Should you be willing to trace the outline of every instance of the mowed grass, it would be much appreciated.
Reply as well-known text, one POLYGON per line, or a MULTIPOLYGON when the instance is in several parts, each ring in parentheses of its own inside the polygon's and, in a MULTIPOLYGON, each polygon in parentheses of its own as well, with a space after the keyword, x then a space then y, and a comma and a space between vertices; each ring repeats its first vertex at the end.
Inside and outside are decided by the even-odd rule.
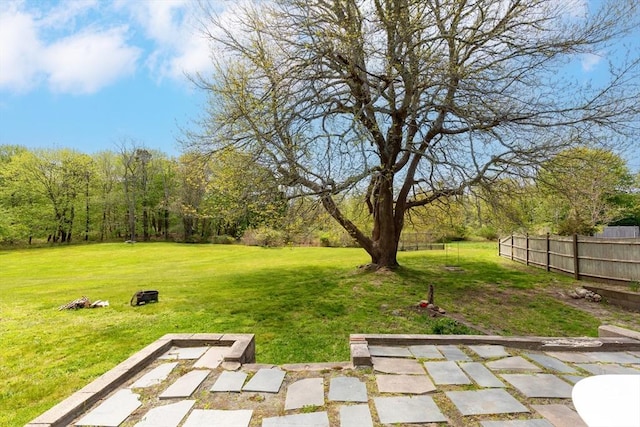
POLYGON ((309 248, 266 249, 257 247, 153 243, 129 245, 118 243, 0 251, 0 426, 23 425, 165 333, 224 332, 256 333, 258 363, 277 363, 349 360, 349 333, 432 333, 441 324, 414 307, 426 297, 430 283, 435 287, 436 304, 484 330, 515 335, 580 336, 597 334, 598 319, 564 305, 540 290, 571 285, 571 280, 498 258, 495 244, 452 244, 447 250, 399 253, 401 267, 397 272, 367 273, 356 268, 369 260, 361 249, 309 248), (82 296, 111 302, 108 308, 58 311, 59 306, 82 296), (160 303, 138 307, 128 305, 133 292, 145 289, 160 290, 160 303), (453 271, 444 267, 452 265, 461 269, 453 271))

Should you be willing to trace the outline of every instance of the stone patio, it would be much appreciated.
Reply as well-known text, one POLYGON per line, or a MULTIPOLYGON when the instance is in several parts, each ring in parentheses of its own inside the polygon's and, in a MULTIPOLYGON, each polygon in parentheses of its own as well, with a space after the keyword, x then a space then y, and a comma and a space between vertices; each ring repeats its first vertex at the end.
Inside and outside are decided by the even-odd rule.
POLYGON ((273 366, 255 364, 253 335, 192 334, 166 336, 144 349, 31 422, 28 427, 78 426, 197 427, 337 427, 410 426, 569 427, 584 426, 571 401, 571 389, 576 381, 601 372, 640 373, 640 341, 623 336, 579 339, 516 337, 396 335, 351 335, 351 362, 273 366))

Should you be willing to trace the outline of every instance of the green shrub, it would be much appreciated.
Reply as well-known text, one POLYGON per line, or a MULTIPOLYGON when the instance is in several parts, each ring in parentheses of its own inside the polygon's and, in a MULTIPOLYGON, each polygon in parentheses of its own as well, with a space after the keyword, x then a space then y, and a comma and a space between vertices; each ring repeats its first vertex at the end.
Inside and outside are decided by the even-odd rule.
POLYGON ((267 227, 258 227, 260 228, 246 230, 241 239, 242 243, 249 246, 276 247, 280 247, 285 245, 286 241, 284 232, 267 227))
POLYGON ((475 333, 471 329, 455 320, 447 317, 438 317, 433 320, 431 326, 432 334, 445 335, 466 335, 475 333))
POLYGON ((232 244, 236 242, 236 240, 233 236, 227 235, 217 235, 212 237, 211 241, 215 244, 232 244))
POLYGON ((494 227, 490 226, 483 226, 477 231, 477 235, 489 241, 495 241, 499 238, 497 230, 494 227))

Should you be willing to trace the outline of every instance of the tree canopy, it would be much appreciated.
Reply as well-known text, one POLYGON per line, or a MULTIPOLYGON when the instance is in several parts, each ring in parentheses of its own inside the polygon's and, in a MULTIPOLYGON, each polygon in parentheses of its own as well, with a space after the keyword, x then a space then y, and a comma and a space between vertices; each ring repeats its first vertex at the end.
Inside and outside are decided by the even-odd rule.
POLYGON ((381 267, 396 267, 398 244, 407 212, 445 198, 462 194, 470 187, 491 189, 492 184, 510 174, 524 174, 562 150, 587 139, 625 137, 638 132, 638 51, 618 56, 610 68, 610 80, 600 85, 582 85, 566 77, 566 65, 578 56, 613 49, 617 40, 638 26, 638 2, 631 0, 603 2, 600 8, 581 17, 570 14, 563 2, 544 0, 279 0, 241 5, 229 15, 217 16, 212 6, 202 3, 204 34, 211 39, 215 70, 212 76, 194 76, 194 81, 211 95, 202 133, 188 135, 192 145, 208 152, 232 146, 253 156, 254 161, 270 168, 289 189, 289 196, 314 195, 329 213, 371 256, 371 261, 381 267), (366 233, 339 208, 335 196, 353 189, 360 191, 372 217, 372 232, 366 233))

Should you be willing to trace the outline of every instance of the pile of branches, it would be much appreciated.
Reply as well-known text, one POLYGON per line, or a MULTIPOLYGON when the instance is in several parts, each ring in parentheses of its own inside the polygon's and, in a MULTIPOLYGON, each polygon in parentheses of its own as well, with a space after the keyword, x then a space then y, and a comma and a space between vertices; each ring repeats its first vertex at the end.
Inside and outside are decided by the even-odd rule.
POLYGON ((58 311, 74 309, 87 308, 91 306, 89 299, 85 296, 82 297, 77 299, 70 302, 59 307, 58 311))

